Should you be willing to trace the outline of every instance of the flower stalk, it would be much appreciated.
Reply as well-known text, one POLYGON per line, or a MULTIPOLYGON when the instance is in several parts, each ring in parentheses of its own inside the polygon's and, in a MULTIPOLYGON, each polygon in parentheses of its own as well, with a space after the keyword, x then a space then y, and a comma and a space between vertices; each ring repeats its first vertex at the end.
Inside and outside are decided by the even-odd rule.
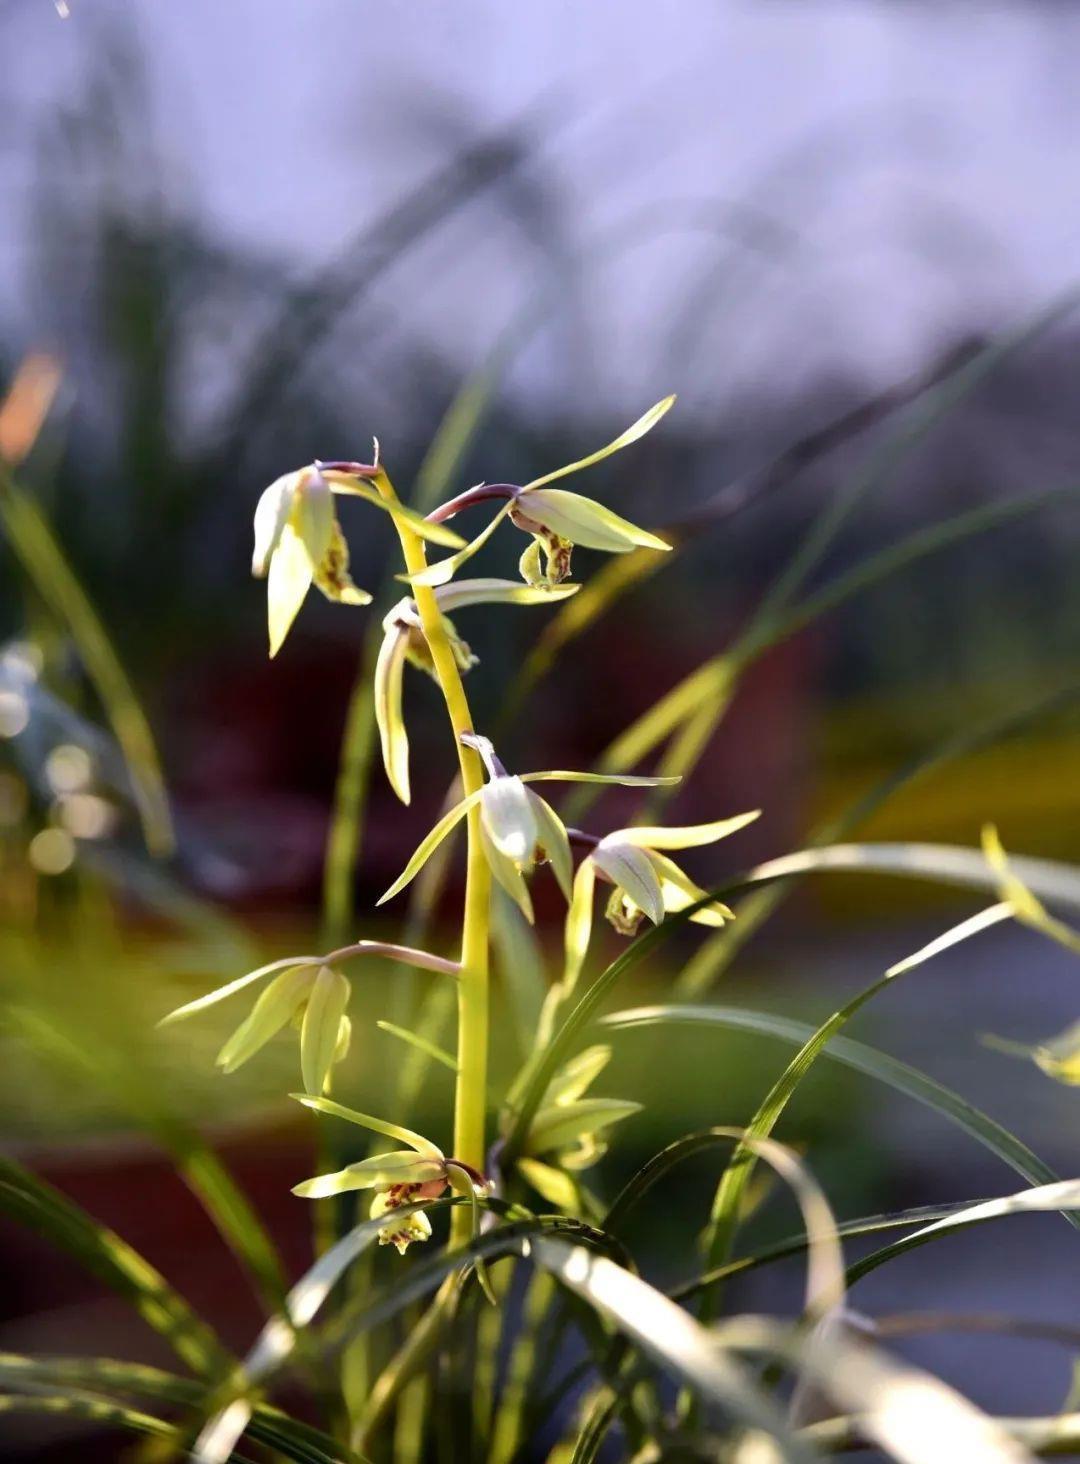
MULTIPOLYGON (((489 1008, 489 920, 491 877, 481 844, 480 810, 477 805, 467 812, 467 852, 465 897, 458 988, 458 1069, 455 1094, 453 1152, 458 1160, 480 1172, 484 1172, 489 1008)), ((460 672, 434 590, 414 580, 413 596, 454 733, 464 794, 468 796, 484 787, 483 767, 478 753, 461 739, 473 732, 471 715, 460 672)), ((417 577, 428 567, 423 540, 405 519, 393 516, 408 574, 417 577)), ((459 1207, 451 1213, 452 1239, 467 1241, 471 1222, 467 1210, 459 1207)), ((386 472, 380 466, 371 481, 387 504, 398 504, 397 495, 386 472)))

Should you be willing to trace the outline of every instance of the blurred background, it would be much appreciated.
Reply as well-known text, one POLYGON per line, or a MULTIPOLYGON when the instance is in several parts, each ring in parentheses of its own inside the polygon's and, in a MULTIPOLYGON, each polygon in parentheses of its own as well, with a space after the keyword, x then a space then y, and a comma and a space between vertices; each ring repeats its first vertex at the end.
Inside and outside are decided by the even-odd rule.
MULTIPOLYGON (((510 767, 589 766, 631 721, 736 636, 825 506, 853 487, 860 500, 808 585, 811 594, 913 534, 959 514, 1054 489, 1052 501, 908 565, 772 647, 750 669, 669 815, 688 822, 762 806, 762 821, 694 866, 706 883, 793 848, 870 797, 857 837, 973 844, 991 819, 1014 851, 1080 860, 1077 676, 1080 316, 1062 303, 1077 277, 1080 5, 1019 0, 999 4, 789 3, 426 5, 0 0, 6 95, 0 139, 0 389, 33 353, 59 364, 59 385, 44 431, 3 487, 0 559, 0 915, 6 1012, 0 1060, 0 1131, 9 1150, 143 1250, 240 1347, 258 1322, 253 1296, 160 1147, 177 1125, 202 1124, 298 1271, 309 1251, 308 1212, 287 1188, 311 1170, 310 1130, 285 1109, 296 1053, 284 1040, 228 1081, 212 1067, 230 1015, 157 1034, 165 1010, 242 970, 330 935, 399 932, 400 916, 368 912, 429 824, 452 773, 433 687, 407 681, 415 798, 402 809, 377 764, 364 784, 356 837, 325 875, 332 810, 352 808, 338 765, 372 613, 309 600, 281 656, 266 660, 264 588, 249 579, 251 511, 267 482, 313 457, 367 459, 373 434, 402 495, 427 507, 478 480, 522 482, 602 445, 669 391, 679 404, 653 435, 573 485, 679 542, 549 666, 548 612, 463 613, 457 625, 481 658, 469 692, 510 767), (946 402, 940 385, 1013 333, 994 370, 946 402), (923 759, 928 769, 884 798, 888 779, 923 759)), ((1076 1172, 1075 1094, 979 1042, 986 1031, 1032 1042, 1076 1017, 1075 964, 1031 935, 1010 929, 955 952, 888 993, 857 1031, 983 1105, 1065 1173, 1076 1172)), ((723 972, 722 999, 814 1020, 977 904, 918 883, 838 878, 806 884, 723 972)), ((843 1215, 1006 1192, 1011 1176, 931 1115, 824 1063, 785 1121, 843 1215)), ((1076 1313, 1061 1219, 1041 1216, 960 1239, 868 1281, 855 1300, 869 1313, 940 1307, 1067 1319, 1076 1313)), ((632 1033, 615 1058, 609 1090, 652 1104, 624 1133, 626 1170, 686 1127, 745 1121, 785 1054, 755 1037, 667 1037, 678 1055, 661 1077, 632 1033)), ((4 1225, 2 1348, 158 1358, 137 1320, 26 1232, 4 1225)), ((996 1411, 1054 1410, 1068 1385, 1069 1357, 1028 1342, 930 1338, 906 1346, 996 1411)), ((368 1108, 403 1056, 373 1018, 409 1014, 423 989, 380 971, 356 981, 354 1087, 368 1108)), ((345 505, 356 581, 391 600, 389 528, 345 505)), ((36 1424, 0 1432, 5 1458, 70 1458, 71 1436, 36 1424)), ((679 938, 622 993, 624 1005, 665 992, 694 947, 679 938)), ((796 1266, 735 1294, 759 1309, 796 1305, 796 1266)), ((411 1123, 444 1126, 448 1090, 436 1071, 417 1086, 411 1123)), ((668 1280, 687 1273, 660 1224, 651 1263, 668 1280)), ((556 968, 560 911, 544 890, 539 934, 556 968)), ((511 576, 521 545, 506 534, 482 564, 511 576)), ((597 830, 631 817, 636 804, 614 798, 588 815, 597 830)), ((704 1214, 711 1174, 704 1167, 684 1196, 704 1214)), ((453 939, 452 881, 432 938, 453 939)), ((600 572, 601 557, 577 551, 576 578, 600 572)), ((518 1040, 508 980, 505 1052, 518 1040)))

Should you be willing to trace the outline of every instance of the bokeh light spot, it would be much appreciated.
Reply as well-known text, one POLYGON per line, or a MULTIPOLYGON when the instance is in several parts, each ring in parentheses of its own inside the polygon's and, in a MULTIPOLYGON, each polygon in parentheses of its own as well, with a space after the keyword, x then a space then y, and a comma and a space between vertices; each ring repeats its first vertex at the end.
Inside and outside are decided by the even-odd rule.
POLYGON ((45 774, 51 788, 57 794, 73 793, 86 787, 92 776, 93 766, 90 756, 83 748, 73 744, 61 744, 52 750, 46 761, 45 774))
POLYGON ((30 843, 28 855, 31 864, 39 873, 47 875, 59 875, 69 869, 75 859, 75 845, 71 834, 61 828, 47 828, 38 833, 30 843))
POLYGON ((29 719, 29 708, 25 697, 14 691, 0 691, 0 737, 11 738, 18 736, 27 726, 29 719))

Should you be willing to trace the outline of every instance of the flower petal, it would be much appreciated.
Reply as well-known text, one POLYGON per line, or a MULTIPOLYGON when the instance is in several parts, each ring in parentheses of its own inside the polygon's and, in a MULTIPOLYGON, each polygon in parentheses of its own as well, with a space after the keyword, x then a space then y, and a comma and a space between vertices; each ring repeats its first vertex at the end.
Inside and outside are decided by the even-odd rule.
POLYGON ((579 866, 574 880, 572 896, 565 923, 565 967, 561 985, 567 994, 573 989, 580 974, 587 952, 592 930, 595 880, 595 868, 590 858, 585 858, 579 866))
POLYGON ((560 539, 570 543, 610 553, 625 553, 639 547, 669 552, 672 546, 662 539, 621 517, 594 500, 565 490, 553 489, 537 489, 522 494, 517 501, 521 511, 560 539))
MULTIPOLYGON (((648 856, 659 878, 665 912, 673 914, 705 898, 708 892, 701 888, 669 858, 650 850, 648 856)), ((735 918, 730 908, 718 900, 714 900, 690 917, 691 922, 718 928, 735 918)))
POLYGON ((445 584, 451 580, 459 568, 477 553, 491 537, 500 523, 508 514, 512 502, 508 502, 502 506, 489 523, 476 537, 451 557, 431 565, 413 576, 401 576, 406 582, 418 585, 433 587, 445 584))
POLYGON ((561 770, 543 770, 520 775, 522 782, 529 783, 539 781, 558 781, 638 787, 676 786, 681 781, 681 775, 663 776, 653 776, 599 773, 561 770))
POLYGON ((718 841, 740 830, 759 818, 762 810, 756 810, 714 822, 692 826, 676 827, 657 827, 635 826, 617 831, 620 843, 632 844, 638 847, 656 849, 680 849, 701 846, 718 841))
POLYGON ((389 1186, 401 1183, 425 1183, 445 1176, 445 1164, 440 1160, 425 1158, 409 1149, 375 1156, 350 1165, 338 1172, 315 1177, 294 1187, 292 1192, 304 1198, 318 1198, 351 1190, 389 1186))
POLYGON ((563 1148, 581 1138, 641 1111, 643 1105, 631 1101, 599 1098, 589 1099, 542 1108, 534 1120, 529 1132, 528 1147, 535 1154, 563 1148))
POLYGON ((480 799, 485 789, 477 789, 461 801, 445 814, 427 834, 411 857, 402 873, 376 903, 381 906, 408 885, 442 842, 466 814, 480 799))
POLYGON ((999 881, 999 886, 1003 899, 1008 902, 1018 920, 1061 944, 1067 949, 1080 954, 1080 933, 1052 915, 1016 874, 1009 862, 997 830, 993 825, 986 825, 982 832, 983 853, 999 881))
POLYGON ((576 1215, 580 1212, 580 1197, 577 1186, 571 1178, 561 1170, 533 1158, 524 1157, 518 1160, 518 1169, 529 1185, 545 1200, 563 1214, 576 1215))
POLYGON ((462 536, 444 524, 433 523, 398 501, 384 499, 372 484, 337 470, 325 469, 322 474, 331 486, 332 491, 343 495, 359 497, 390 515, 395 521, 403 523, 415 533, 426 540, 439 545, 456 548, 463 546, 465 542, 462 536))
POLYGON ((409 743, 403 716, 402 683, 409 633, 406 627, 391 625, 387 630, 379 651, 373 682, 374 705, 385 771, 395 794, 407 806, 410 801, 409 760, 409 743))
POLYGON ((300 537, 290 523, 286 523, 270 562, 267 587, 269 640, 270 657, 276 656, 303 603, 312 582, 314 570, 312 561, 300 537))
POLYGON ((587 456, 533 481, 526 486, 526 492, 594 465, 643 437, 672 407, 676 399, 674 394, 657 403, 614 440, 606 446, 587 456))
POLYGON ((354 584, 349 572, 349 556, 348 547, 340 527, 335 519, 332 525, 329 543, 314 572, 314 581, 317 587, 326 598, 334 602, 361 606, 371 603, 372 595, 354 584))
POLYGON ((590 857, 597 867, 610 878, 615 885, 623 889, 637 907, 657 926, 664 919, 664 903, 658 875, 645 852, 632 846, 604 838, 592 852, 590 857))
POLYGON ((555 586, 524 584, 514 581, 488 577, 455 582, 439 587, 436 593, 440 609, 447 612, 480 603, 504 603, 526 605, 538 605, 563 600, 577 593, 581 585, 566 583, 555 586))
POLYGON ((543 1106, 571 1102, 579 1099, 608 1063, 612 1055, 612 1048, 608 1045, 598 1044, 585 1049, 562 1066, 552 1079, 543 1099, 543 1106))
POLYGON ((300 538, 308 554, 313 569, 319 565, 329 551, 336 519, 330 486, 318 469, 311 467, 299 474, 288 521, 300 538))
POLYGON ((526 790, 526 795, 530 801, 535 817, 538 833, 538 842, 542 848, 565 898, 570 902, 572 895, 573 863, 567 831, 561 819, 544 799, 530 790, 526 790))
POLYGON ((485 826, 481 824, 481 840, 487 862, 495 879, 517 905, 528 922, 534 924, 534 910, 527 884, 518 865, 494 844, 485 826))
POLYGON ((225 999, 270 973, 291 967, 298 968, 319 965, 318 957, 287 957, 264 965, 170 1012, 156 1024, 160 1027, 188 1017, 225 999))
POLYGON ((488 836, 497 849, 518 866, 531 865, 539 834, 535 812, 527 791, 519 777, 508 775, 493 777, 482 791, 481 802, 482 822, 488 836))
POLYGON ((301 1068, 305 1087, 310 1094, 321 1095, 334 1060, 339 1041, 341 1021, 350 996, 350 984, 342 974, 324 965, 319 970, 306 1007, 301 1032, 301 1068))
POLYGON ((423 1157, 441 1160, 444 1156, 439 1148, 421 1135, 413 1131, 360 1112, 323 1097, 306 1093, 289 1095, 305 1107, 326 1115, 339 1118, 408 1145, 423 1157))
POLYGON ((1030 1048, 1032 1058, 1046 1074, 1067 1085, 1080 1085, 1080 1023, 1075 1023, 1058 1035, 1030 1048))
POLYGON ((216 1060, 226 1074, 233 1072, 260 1049, 289 1022, 311 991, 313 978, 310 967, 299 967, 284 971, 272 981, 260 995, 249 1015, 224 1044, 216 1060))
POLYGON ((289 514, 299 474, 294 471, 283 475, 274 481, 260 496, 254 514, 254 546, 252 562, 252 575, 261 578, 265 576, 271 557, 277 546, 289 514))

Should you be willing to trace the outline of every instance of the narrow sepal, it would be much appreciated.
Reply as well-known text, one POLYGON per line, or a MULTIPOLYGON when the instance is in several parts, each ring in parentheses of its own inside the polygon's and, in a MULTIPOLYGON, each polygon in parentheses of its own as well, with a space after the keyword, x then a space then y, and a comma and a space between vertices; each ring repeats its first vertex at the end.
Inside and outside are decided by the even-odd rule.
POLYGON ((305 1009, 301 1032, 301 1069, 305 1087, 310 1094, 318 1095, 322 1093, 338 1047, 341 1023, 350 995, 350 985, 344 975, 324 965, 319 970, 305 1009))
POLYGON ((222 1001, 271 973, 289 968, 308 967, 319 964, 316 958, 287 957, 269 963, 239 977, 205 995, 183 1005, 161 1018, 157 1025, 161 1027, 186 1018, 222 1001))
POLYGON ((562 1066, 554 1076, 545 1094, 542 1106, 571 1102, 581 1098, 588 1088, 610 1061, 613 1049, 607 1044, 597 1044, 585 1049, 562 1066))
POLYGON ((293 1187, 292 1193, 304 1198, 320 1198, 344 1192, 399 1184, 426 1183, 442 1177, 446 1171, 442 1160, 422 1157, 410 1149, 375 1156, 348 1166, 343 1170, 314 1177, 293 1187))
POLYGON ((466 814, 471 807, 478 803, 484 790, 479 788, 460 802, 438 821, 421 842, 407 864, 405 870, 376 903, 381 906, 408 885, 442 842, 466 814))
POLYGON ((561 819, 544 799, 530 790, 526 790, 535 816, 539 843, 542 848, 565 898, 569 902, 572 896, 573 862, 567 831, 561 819))
POLYGON ((702 846, 722 840, 757 820, 760 816, 760 809, 701 825, 678 827, 633 826, 617 831, 620 842, 644 848, 663 850, 681 849, 702 846))
POLYGON ((526 881, 517 863, 501 851, 494 843, 485 826, 481 824, 481 842, 485 857, 494 878, 516 904, 530 925, 534 923, 534 909, 526 881))
POLYGON ((573 889, 565 926, 565 964, 562 985, 568 993, 576 984, 586 957, 591 936, 595 882, 595 870, 591 860, 586 857, 579 866, 574 879, 573 889))
POLYGON ((289 1095, 304 1106, 322 1114, 339 1118, 407 1145, 421 1155, 430 1158, 443 1158, 442 1151, 434 1144, 416 1132, 347 1107, 327 1098, 306 1093, 302 1094, 295 1093, 289 1095))
POLYGON ((509 511, 509 502, 495 514, 490 522, 478 535, 455 554, 448 558, 432 565, 412 576, 402 576, 409 584, 434 587, 448 583, 462 566, 470 559, 486 544, 509 511))
POLYGON ((402 523, 419 536, 438 545, 455 548, 461 547, 465 542, 462 536, 444 524, 432 523, 400 502, 383 498, 371 483, 336 470, 325 469, 324 474, 334 492, 344 495, 359 497, 388 514, 395 520, 402 523))
POLYGON ((217 1057, 217 1063, 227 1074, 234 1071, 258 1051, 290 1021, 311 991, 313 976, 310 966, 286 970, 267 985, 249 1014, 223 1046, 217 1057))
POLYGON ((528 1147, 535 1153, 543 1153, 562 1149, 640 1111, 642 1104, 626 1100, 596 1098, 552 1105, 539 1111, 530 1130, 528 1147))
POLYGON ((526 487, 526 492, 593 466, 635 442, 649 432, 674 404, 677 397, 670 395, 653 406, 615 439, 604 447, 587 456, 532 481, 526 487))
POLYGON ((518 503, 519 510, 559 540, 608 553, 627 553, 637 547, 669 552, 672 546, 663 539, 623 518, 593 499, 565 490, 544 488, 521 494, 518 503))
POLYGON ((392 625, 387 630, 381 645, 375 669, 373 686, 374 706, 384 766, 390 784, 400 801, 408 805, 411 797, 409 773, 409 742, 403 714, 403 676, 408 640, 408 628, 392 625))
MULTIPOLYGON (((664 909, 667 914, 674 914, 706 898, 707 892, 696 884, 674 861, 652 850, 645 851, 659 879, 664 909)), ((729 907, 718 900, 714 900, 690 917, 693 923, 719 928, 734 918, 734 914, 729 907)))

